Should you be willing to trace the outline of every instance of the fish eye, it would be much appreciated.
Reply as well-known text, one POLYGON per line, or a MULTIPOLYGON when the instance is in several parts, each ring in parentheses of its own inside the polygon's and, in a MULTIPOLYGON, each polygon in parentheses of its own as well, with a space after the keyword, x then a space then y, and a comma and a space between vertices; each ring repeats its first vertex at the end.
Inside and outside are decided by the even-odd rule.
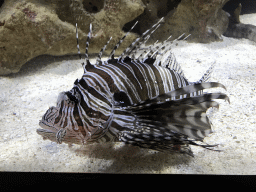
POLYGON ((67 92, 65 92, 65 93, 70 100, 76 102, 74 103, 78 103, 78 99, 75 97, 77 96, 75 96, 69 91, 67 92))
POLYGON ((131 103, 126 93, 122 91, 120 92, 118 92, 114 93, 113 98, 114 98, 114 102, 115 100, 118 104, 119 105, 122 107, 130 106, 131 104, 131 103))
POLYGON ((76 85, 80 82, 79 81, 77 78, 74 83, 74 85, 76 85))

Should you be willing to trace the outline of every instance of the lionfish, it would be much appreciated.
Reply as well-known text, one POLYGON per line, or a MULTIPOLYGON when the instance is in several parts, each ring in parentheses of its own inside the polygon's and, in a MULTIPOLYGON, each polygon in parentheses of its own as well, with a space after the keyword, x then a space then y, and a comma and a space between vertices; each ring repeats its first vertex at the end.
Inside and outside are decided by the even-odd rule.
MULTIPOLYGON (((207 109, 214 107, 218 108, 219 104, 212 99, 220 99, 229 100, 228 95, 221 93, 206 93, 202 90, 209 88, 221 87, 226 89, 224 85, 216 82, 206 82, 209 78, 213 67, 210 67, 198 82, 190 82, 186 79, 182 70, 171 51, 170 52, 173 41, 169 41, 169 38, 161 43, 155 43, 142 49, 149 37, 160 25, 163 19, 162 17, 158 22, 140 36, 117 58, 114 57, 114 53, 128 34, 134 27, 137 23, 124 35, 116 45, 110 54, 108 60, 102 62, 101 57, 111 39, 106 44, 99 53, 96 60, 96 64, 91 64, 88 57, 88 50, 89 44, 92 34, 92 27, 91 23, 87 38, 85 54, 85 60, 82 64, 84 71, 82 78, 75 80, 74 87, 69 91, 59 93, 56 107, 50 107, 43 116, 39 124, 44 129, 37 129, 37 133, 48 139, 56 141, 58 143, 64 142, 70 144, 74 143, 79 144, 101 143, 108 142, 122 142, 143 148, 151 149, 163 152, 178 152, 187 154, 193 156, 190 145, 194 145, 213 150, 216 145, 211 145, 203 143, 203 139, 212 132, 211 128, 211 124, 206 114, 207 109), (139 50, 143 50, 141 54, 137 54, 139 50), (168 56, 164 57, 169 52, 168 56)), ((78 55, 81 57, 78 40, 77 23, 76 25, 76 32, 78 55)))

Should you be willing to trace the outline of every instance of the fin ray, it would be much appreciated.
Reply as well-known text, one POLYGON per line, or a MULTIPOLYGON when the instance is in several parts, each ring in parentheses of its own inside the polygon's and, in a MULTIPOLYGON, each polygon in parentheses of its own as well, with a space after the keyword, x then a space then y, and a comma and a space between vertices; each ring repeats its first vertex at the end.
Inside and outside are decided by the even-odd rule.
POLYGON ((109 56, 109 59, 114 59, 114 54, 118 47, 119 47, 126 37, 130 32, 136 25, 138 22, 137 20, 136 22, 131 28, 119 41, 115 46, 111 52, 109 56))
POLYGON ((162 17, 160 20, 149 29, 146 31, 130 45, 120 56, 119 59, 123 59, 121 60, 125 59, 123 58, 131 54, 134 49, 138 48, 138 46, 139 46, 143 43, 144 43, 148 40, 150 36, 160 25, 159 23, 163 21, 161 20, 165 19, 162 17), (149 35, 147 34, 150 33, 149 35))

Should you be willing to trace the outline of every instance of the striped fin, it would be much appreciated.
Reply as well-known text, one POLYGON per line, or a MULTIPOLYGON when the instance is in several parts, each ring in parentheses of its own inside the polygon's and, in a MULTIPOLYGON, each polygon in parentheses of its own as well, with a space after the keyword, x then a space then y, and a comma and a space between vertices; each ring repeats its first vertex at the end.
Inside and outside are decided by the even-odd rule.
POLYGON ((154 135, 147 133, 129 132, 119 133, 119 141, 121 141, 127 144, 132 144, 130 145, 138 146, 141 148, 147 148, 155 150, 162 152, 170 153, 171 152, 176 152, 188 154, 188 155, 193 156, 193 152, 189 146, 189 144, 192 144, 199 145, 194 142, 186 139, 183 135, 175 133, 171 134, 167 136, 161 135, 154 135), (183 137, 183 142, 179 140, 183 137))
MULTIPOLYGON (((169 92, 163 94, 155 97, 150 100, 144 101, 145 102, 141 102, 141 104, 147 103, 151 103, 164 101, 172 97, 176 97, 178 96, 185 95, 196 92, 200 91, 204 89, 212 88, 217 87, 221 87, 225 89, 226 90, 225 86, 219 83, 215 82, 204 82, 202 83, 197 83, 186 86, 169 92)), ((229 101, 228 97, 223 98, 229 102, 229 101)), ((221 97, 223 97, 222 94, 221 97)), ((212 95, 214 95, 213 93, 212 95)))
MULTIPOLYGON (((130 52, 126 55, 129 56, 131 56, 129 57, 135 60, 139 60, 140 59, 136 58, 136 54, 138 51, 139 49, 140 51, 140 47, 146 43, 150 37, 156 30, 160 25, 160 24, 156 26, 157 27, 153 29, 150 33, 151 34, 149 34, 143 39, 136 44, 133 45, 137 45, 135 47, 131 48, 130 52)), ((155 44, 159 41, 157 40, 158 41, 153 44, 155 44)))
POLYGON ((184 37, 185 33, 184 33, 177 38, 172 41, 168 44, 166 45, 168 46, 163 46, 161 49, 164 51, 160 54, 163 55, 164 55, 169 51, 170 51, 171 48, 170 47, 172 44, 178 40, 185 40, 190 36, 190 34, 188 35, 184 38, 182 39, 182 37, 184 37))
POLYGON ((189 105, 187 104, 183 104, 175 105, 180 102, 171 101, 144 107, 136 110, 132 110, 132 113, 139 119, 138 121, 144 125, 150 127, 154 127, 154 129, 160 129, 156 127, 164 127, 168 133, 169 130, 176 132, 186 135, 192 139, 200 140, 200 141, 210 133, 211 133, 211 125, 209 120, 206 114, 207 108, 214 107, 218 108, 220 106, 217 102, 206 99, 208 98, 201 97, 202 99, 195 102, 189 105))
POLYGON ((109 59, 114 59, 114 54, 118 47, 119 47, 126 37, 134 27, 135 27, 138 22, 138 20, 131 28, 119 41, 115 46, 111 53, 110 52, 109 59))
POLYGON ((149 29, 146 31, 138 38, 123 52, 119 58, 123 60, 124 58, 125 57, 131 54, 132 51, 138 48, 141 44, 146 42, 150 36, 160 25, 159 23, 163 21, 161 20, 165 19, 162 17, 160 20, 149 29), (150 33, 149 37, 148 34, 148 33, 150 33), (138 44, 140 45, 137 45, 138 44))
MULTIPOLYGON (((92 24, 90 24, 89 32, 88 32, 86 44, 85 57, 85 64, 83 61, 82 64, 84 71, 85 74, 87 70, 87 69, 91 67, 93 67, 90 62, 89 59, 88 54, 88 50, 90 41, 92 34, 92 24)), ((80 51, 78 36, 78 32, 77 23, 76 24, 76 31, 77 47, 80 60, 81 58, 82 60, 82 57, 80 51)))
POLYGON ((163 101, 163 102, 142 104, 136 106, 132 106, 126 109, 135 113, 139 112, 140 113, 150 111, 154 108, 161 108, 163 109, 168 108, 169 111, 170 110, 178 110, 178 107, 181 105, 194 105, 202 103, 201 105, 200 108, 205 109, 210 107, 214 107, 218 108, 218 107, 217 103, 204 103, 203 102, 213 101, 211 100, 214 99, 221 99, 228 100, 228 96, 226 94, 220 93, 206 93, 203 95, 197 96, 195 97, 179 99, 180 100, 163 101), (169 108, 171 108, 173 109, 169 109, 169 108))
MULTIPOLYGON (((175 71, 184 77, 185 77, 184 73, 177 61, 174 55, 171 50, 171 47, 174 41, 179 40, 185 35, 183 33, 182 35, 175 39, 169 42, 168 43, 169 39, 173 36, 168 37, 166 40, 159 44, 156 43, 159 41, 157 41, 152 45, 149 46, 145 48, 144 49, 143 53, 140 54, 136 59, 137 59, 141 62, 147 63, 148 64, 152 64, 153 62, 153 65, 165 67, 175 71), (168 51, 169 53, 167 57, 165 57, 165 56, 168 51), (165 58, 164 60, 162 59, 165 58)), ((188 36, 183 39, 190 37, 188 36)))
MULTIPOLYGON (((159 103, 155 103, 145 104, 141 106, 135 106, 129 107, 125 110, 130 113, 125 116, 126 117, 122 126, 128 128, 120 132, 119 136, 119 140, 129 144, 135 145, 144 148, 148 148, 166 152, 177 152, 184 153, 194 156, 188 145, 194 145, 213 150, 216 145, 201 144, 197 143, 198 141, 202 142, 205 137, 212 133, 211 124, 206 114, 207 109, 211 107, 219 108, 219 104, 211 99, 226 99, 227 97, 225 94, 217 93, 212 94, 207 94, 196 97, 188 98, 177 100, 166 101, 159 103), (132 129, 128 127, 134 127, 132 129)), ((118 112, 114 115, 118 116, 118 112)))
POLYGON ((200 79, 201 80, 199 80, 195 83, 199 83, 208 81, 209 77, 210 79, 211 73, 212 73, 215 66, 216 60, 214 62, 210 67, 200 79))
MULTIPOLYGON (((172 53, 171 48, 172 44, 179 39, 180 41, 185 34, 184 32, 182 35, 181 35, 177 38, 169 42, 166 42, 169 38, 164 42, 162 47, 157 49, 156 49, 155 53, 152 54, 152 57, 155 57, 156 59, 154 63, 154 65, 161 66, 168 68, 177 72, 185 78, 184 73, 181 68, 181 67, 176 60, 175 55, 172 53), (168 51, 169 53, 168 57, 164 60, 163 59, 167 53, 168 51), (159 50, 162 50, 160 53, 159 50)), ((188 36, 183 39, 184 40, 186 39, 190 36, 188 36)))
POLYGON ((171 36, 168 38, 163 42, 159 45, 155 46, 151 53, 148 56, 148 57, 155 58, 159 55, 159 56, 163 56, 167 51, 170 51, 171 47, 172 44, 176 41, 181 39, 185 34, 184 33, 177 38, 172 41, 171 41, 167 43, 167 42, 171 37, 171 36), (159 52, 162 50, 164 52, 159 52))
POLYGON ((168 153, 173 152, 185 153, 191 156, 194 156, 192 151, 189 145, 193 145, 198 146, 205 148, 209 150, 220 151, 212 148, 217 146, 217 144, 212 145, 206 144, 205 143, 201 144, 194 140, 190 139, 185 135, 175 132, 169 132, 168 134, 164 135, 153 135, 149 133, 131 132, 125 132, 119 134, 119 141, 121 141, 127 144, 129 144, 143 148, 147 148, 159 151, 168 153))
POLYGON ((170 51, 169 54, 165 60, 162 59, 162 56, 161 58, 157 58, 155 62, 154 61, 154 65, 162 66, 167 68, 171 70, 173 70, 178 73, 182 76, 185 77, 184 73, 181 67, 177 61, 176 62, 176 58, 174 54, 170 51))
POLYGON ((102 64, 101 57, 106 48, 110 41, 111 41, 112 37, 110 37, 110 39, 108 41, 101 50, 98 55, 96 59, 96 65, 98 65, 102 64))
POLYGON ((81 59, 82 59, 80 51, 79 42, 78 35, 77 22, 76 25, 76 35, 77 43, 77 47, 80 60, 81 59))
POLYGON ((90 24, 89 32, 88 32, 86 44, 85 57, 85 63, 83 63, 84 73, 87 73, 85 72, 94 66, 90 63, 88 54, 88 50, 92 34, 92 24, 90 24))
POLYGON ((144 62, 148 57, 146 56, 151 53, 149 52, 152 52, 154 48, 154 46, 158 43, 158 39, 155 43, 145 48, 144 49, 143 53, 140 54, 136 59, 140 61, 140 62, 144 62))
POLYGON ((169 51, 170 51, 171 47, 173 43, 174 42, 181 39, 184 35, 184 32, 182 35, 175 39, 169 42, 168 43, 169 39, 173 36, 169 36, 166 40, 159 44, 156 44, 156 42, 153 46, 149 46, 149 47, 150 48, 146 48, 146 51, 144 51, 145 54, 142 55, 142 58, 143 56, 145 61, 147 58, 156 59, 157 56, 161 57, 158 59, 161 60, 164 55, 169 51), (150 50, 148 51, 147 51, 148 49, 150 50))
POLYGON ((90 24, 89 32, 88 32, 86 45, 85 56, 86 61, 89 62, 88 54, 88 50, 90 41, 92 34, 92 24, 90 24))
MULTIPOLYGON (((156 49, 156 51, 152 54, 151 58, 152 57, 156 59, 154 63, 154 65, 161 66, 168 68, 177 72, 181 75, 185 77, 183 72, 174 55, 171 51, 171 48, 172 44, 178 40, 181 40, 183 36, 184 37, 185 33, 184 33, 177 38, 169 42, 167 42, 171 35, 168 39, 164 41, 162 47, 156 49), (162 60, 163 58, 167 53, 168 51, 169 53, 168 57, 164 61, 162 60), (159 51, 162 50, 161 52, 159 51)), ((191 35, 188 35, 188 36, 182 39, 185 40, 191 35)))

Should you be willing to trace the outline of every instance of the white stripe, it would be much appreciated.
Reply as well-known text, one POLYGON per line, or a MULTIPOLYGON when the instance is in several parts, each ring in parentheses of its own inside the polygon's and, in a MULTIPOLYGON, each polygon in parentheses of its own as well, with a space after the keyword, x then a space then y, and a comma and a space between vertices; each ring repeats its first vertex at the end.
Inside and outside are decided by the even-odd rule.
POLYGON ((144 65, 144 66, 148 64, 144 64, 138 63, 136 61, 132 61, 132 63, 133 63, 137 66, 141 73, 143 77, 146 84, 148 96, 148 98, 152 98, 152 91, 151 87, 149 83, 149 80, 143 67, 141 66, 144 65))
MULTIPOLYGON (((131 102, 132 101, 133 101, 131 97, 128 93, 127 87, 128 87, 133 90, 132 91, 138 103, 139 101, 140 103, 141 99, 138 93, 136 88, 130 80, 118 67, 111 64, 108 64, 106 68, 106 66, 102 66, 99 68, 101 68, 107 73, 111 76, 114 81, 114 83, 120 91, 123 91, 128 94, 127 95, 131 102), (117 73, 119 74, 117 75, 115 74, 114 71, 117 73), (110 67, 111 69, 108 68, 110 67)), ((133 102, 132 103, 133 105, 133 102)))
MULTIPOLYGON (((111 110, 111 106, 110 106, 106 103, 99 99, 95 97, 91 94, 85 89, 80 85, 78 84, 77 86, 82 94, 84 100, 89 108, 93 109, 95 111, 99 111, 105 115, 105 116, 109 116, 111 113, 110 108, 111 110)), ((89 119, 89 117, 87 116, 88 118, 86 119, 89 119)))
MULTIPOLYGON (((159 95, 159 92, 157 83, 154 82, 156 82, 156 78, 154 73, 151 67, 147 64, 142 64, 147 68, 149 75, 148 79, 150 78, 155 90, 155 93, 157 93, 153 96, 159 95)), ((152 99, 153 95, 152 88, 151 86, 153 86, 149 84, 151 92, 150 97, 148 98, 152 99)))
POLYGON ((101 95, 106 98, 111 102, 112 98, 112 94, 109 87, 108 83, 99 75, 95 73, 89 72, 87 72, 85 76, 83 78, 86 82, 91 81, 89 82, 94 82, 92 83, 91 84, 92 87, 96 87, 96 83, 95 80, 96 80, 102 89, 100 91, 98 90, 101 95), (93 76, 94 80, 90 79, 91 76, 92 78, 93 76), (103 94, 102 90, 105 90, 103 91, 107 93, 104 93, 103 94))
POLYGON ((199 130, 195 133, 201 138, 202 138, 206 137, 201 133, 203 132, 199 130))
POLYGON ((157 69, 160 75, 161 79, 163 83, 164 93, 168 92, 169 91, 168 84, 165 71, 165 68, 161 67, 157 67, 156 69, 157 69))
POLYGON ((142 89, 142 85, 141 84, 135 75, 134 71, 131 66, 123 62, 118 62, 118 64, 123 65, 125 67, 131 72, 138 83, 140 87, 140 89, 142 89))
MULTIPOLYGON (((155 74, 152 68, 147 65, 148 66, 148 70, 150 74, 151 79, 152 79, 155 91, 155 96, 159 95, 159 88, 156 78, 155 74)), ((155 65, 154 68, 157 68, 155 65)))

